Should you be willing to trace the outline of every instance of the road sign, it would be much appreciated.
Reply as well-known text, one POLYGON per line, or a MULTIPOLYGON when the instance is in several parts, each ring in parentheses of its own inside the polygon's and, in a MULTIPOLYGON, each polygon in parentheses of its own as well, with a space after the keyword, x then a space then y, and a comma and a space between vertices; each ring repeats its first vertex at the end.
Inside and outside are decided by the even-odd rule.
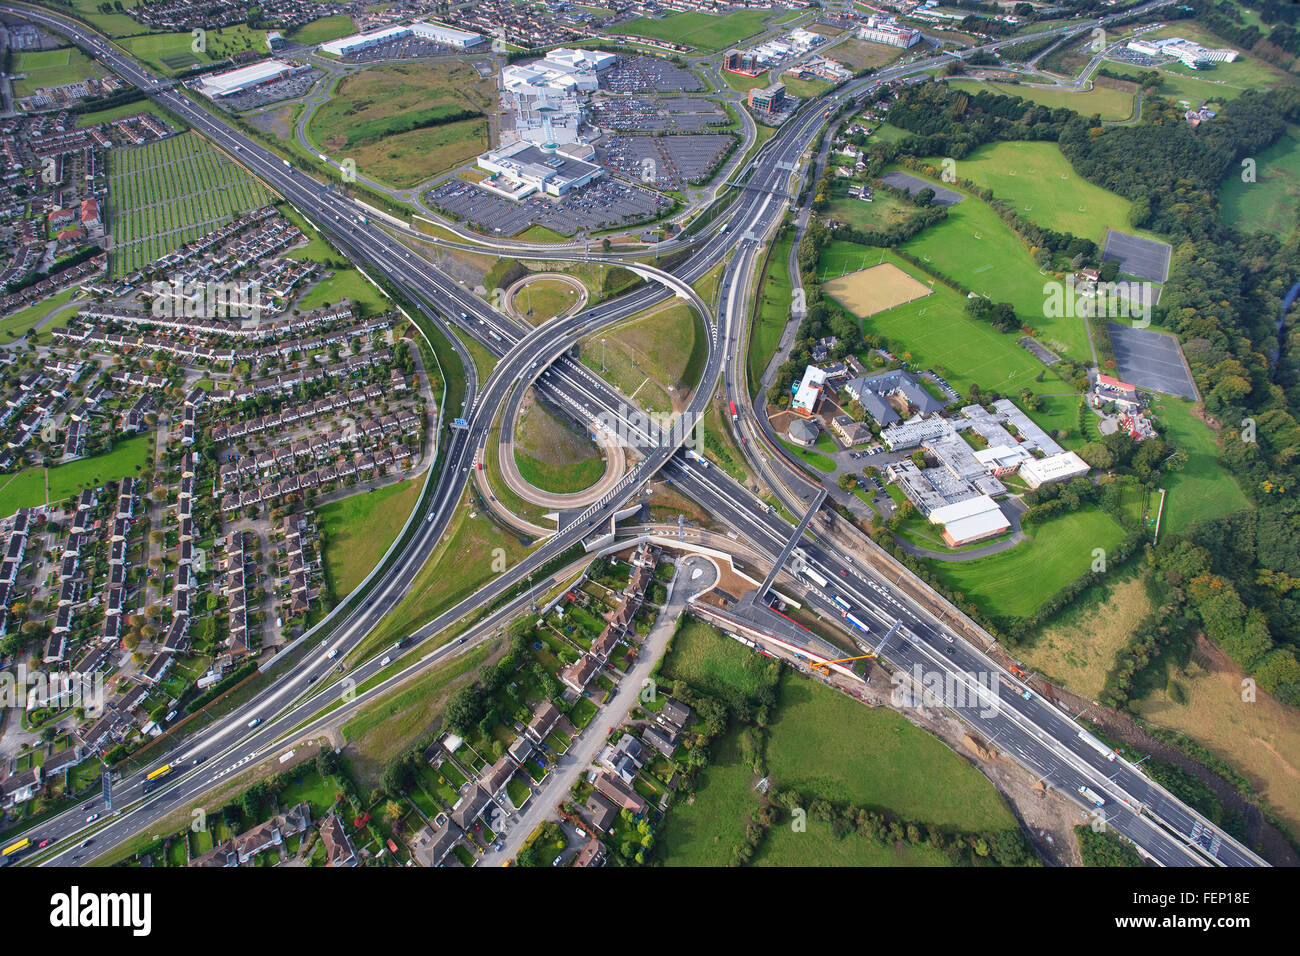
POLYGON ((451 425, 452 428, 461 429, 468 429, 468 421, 462 418, 455 418, 451 425))

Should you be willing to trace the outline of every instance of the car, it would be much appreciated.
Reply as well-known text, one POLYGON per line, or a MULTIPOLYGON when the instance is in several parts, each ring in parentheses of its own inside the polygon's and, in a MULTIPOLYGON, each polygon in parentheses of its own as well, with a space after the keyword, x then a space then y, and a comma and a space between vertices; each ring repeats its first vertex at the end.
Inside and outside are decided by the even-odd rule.
POLYGON ((47 847, 53 842, 51 838, 46 838, 38 843, 37 849, 41 849, 47 847))
POLYGON ((207 759, 207 754, 201 754, 191 759, 191 766, 196 766, 203 762, 207 759))
POLYGON ((951 647, 947 647, 949 648, 945 648, 946 653, 950 655, 954 655, 955 657, 955 652, 953 648, 951 647))
POLYGON ((839 569, 839 573, 843 576, 847 576, 848 574, 847 570, 845 569, 839 569))
POLYGON ((80 848, 85 848, 93 843, 93 838, 88 838, 80 844, 80 848))
POLYGON ((434 514, 430 513, 426 519, 427 523, 431 523, 432 522, 434 518, 434 514))
POLYGON ((250 729, 255 728, 263 721, 259 716, 258 718, 254 718, 248 722, 247 727, 250 729))
POLYGON ((337 658, 339 653, 338 648, 333 648, 328 652, 327 657, 328 659, 333 660, 337 658))
POLYGON ((318 680, 321 675, 318 673, 310 676, 307 683, 310 685, 311 684, 318 680))
POLYGON ((387 666, 391 661, 391 656, 386 656, 380 660, 380 666, 387 666))
POLYGON ((465 637, 461 637, 458 642, 458 644, 463 644, 466 642, 467 638, 465 637))
POLYGON ((98 813, 91 813, 86 819, 87 824, 95 822, 99 818, 100 814, 98 813))
POLYGON ((944 636, 945 640, 950 644, 954 643, 954 638, 950 635, 945 633, 944 636))

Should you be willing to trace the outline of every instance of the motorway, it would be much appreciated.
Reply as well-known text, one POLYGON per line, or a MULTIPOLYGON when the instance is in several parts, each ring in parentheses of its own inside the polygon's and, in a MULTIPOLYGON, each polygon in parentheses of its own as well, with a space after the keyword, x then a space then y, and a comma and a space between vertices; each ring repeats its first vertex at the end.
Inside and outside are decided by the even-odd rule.
MULTIPOLYGON (((746 185, 726 217, 672 276, 647 271, 648 287, 570 318, 534 330, 503 316, 438 272, 375 224, 348 199, 325 188, 170 89, 88 29, 48 13, 23 9, 26 16, 61 30, 251 168, 316 224, 355 262, 374 268, 411 298, 429 322, 446 334, 466 366, 466 429, 454 431, 437 482, 422 500, 428 516, 363 605, 343 616, 327 640, 269 689, 165 759, 204 762, 178 774, 144 801, 139 781, 126 781, 117 800, 132 809, 98 827, 96 844, 116 843, 146 828, 180 799, 193 799, 227 774, 268 753, 274 740, 293 728, 312 727, 337 700, 332 689, 303 698, 313 681, 332 665, 327 650, 346 657, 398 601, 446 528, 473 461, 497 414, 518 382, 536 377, 543 392, 571 408, 625 418, 635 414, 624 398, 563 354, 579 337, 642 310, 669 289, 683 295, 680 284, 697 278, 735 249, 736 253, 720 286, 721 313, 713 323, 706 371, 685 416, 690 422, 704 410, 737 336, 745 299, 741 291, 761 242, 784 213, 784 185, 820 124, 822 110, 887 81, 934 66, 927 60, 849 84, 786 126, 755 159, 746 185), (465 350, 446 326, 450 320, 502 359, 482 387, 465 350)), ((1163 864, 1210 863, 1206 852, 1187 845, 1194 832, 1227 864, 1256 865, 1262 862, 1221 834, 1206 835, 1206 823, 1122 761, 1110 761, 1077 738, 1078 727, 1041 700, 1018 698, 988 735, 1062 789, 1086 785, 1108 796, 1109 822, 1163 864)), ((793 529, 715 469, 694 469, 676 452, 677 444, 635 420, 626 429, 643 460, 626 478, 521 563, 420 629, 417 636, 436 634, 495 600, 612 516, 630 492, 660 469, 766 554, 779 554, 793 529)), ((920 663, 943 671, 960 683, 969 664, 999 675, 999 668, 925 619, 914 608, 832 551, 819 551, 815 559, 842 578, 835 583, 878 623, 904 620, 913 640, 881 652, 895 667, 920 663)), ((384 688, 495 633, 480 624, 454 645, 445 644, 385 681, 384 688)), ((62 841, 84 836, 87 829, 80 807, 44 824, 34 836, 62 841)), ((359 683, 380 667, 373 660, 353 669, 349 677, 359 683)), ((67 846, 47 861, 68 864, 81 855, 67 846)), ((835 614, 830 597, 814 592, 809 599, 835 614)), ((566 258, 541 245, 538 258, 566 258)), ((1092 21, 1068 27, 1068 33, 1092 28, 1092 21)), ((508 607, 488 619, 499 624, 508 607)), ((728 372, 729 386, 743 371, 728 372)))

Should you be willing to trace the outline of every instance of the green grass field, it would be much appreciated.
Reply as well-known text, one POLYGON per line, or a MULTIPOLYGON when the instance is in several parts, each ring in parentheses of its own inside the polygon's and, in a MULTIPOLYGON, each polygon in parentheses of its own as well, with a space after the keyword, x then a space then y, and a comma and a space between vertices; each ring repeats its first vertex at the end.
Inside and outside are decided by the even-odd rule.
POLYGON ((644 317, 611 331, 586 338, 580 343, 580 360, 589 368, 601 374, 648 411, 666 413, 685 404, 698 383, 707 355, 707 341, 703 321, 689 305, 677 302, 664 307, 655 307, 644 317))
POLYGON ((65 48, 53 50, 17 53, 13 72, 25 74, 25 78, 14 82, 14 93, 18 96, 27 96, 38 88, 60 86, 93 77, 103 76, 105 71, 77 49, 65 48))
POLYGON ((574 493, 590 487, 604 475, 607 465, 594 443, 577 426, 562 418, 550 408, 536 399, 534 394, 522 415, 516 431, 515 463, 523 479, 538 489, 558 494, 574 493))
POLYGON ((956 175, 993 191, 994 195, 1040 226, 1095 240, 1099 245, 1104 241, 1108 226, 1129 232, 1130 201, 1093 184, 1078 175, 1054 142, 1000 142, 981 147, 957 163, 956 175))
POLYGON ((521 560, 530 550, 513 535, 505 532, 480 512, 471 518, 467 499, 459 505, 446 534, 435 551, 417 574, 404 598, 362 644, 362 653, 406 635, 456 602, 466 597, 497 574, 493 567, 495 549, 499 548, 507 568, 521 560))
POLYGON ((1234 166, 1220 189, 1221 216, 1223 221, 1242 231, 1266 231, 1284 240, 1300 223, 1300 131, 1293 130, 1256 157, 1256 182, 1242 182, 1240 166, 1234 166))
POLYGON ((1086 508, 1076 512, 1060 515, 1026 529, 1030 539, 1007 551, 965 562, 933 562, 932 567, 949 587, 961 593, 987 613, 996 616, 1026 617, 1032 614, 1052 595, 1065 585, 1091 568, 1094 548, 1111 549, 1124 538, 1123 529, 1107 514, 1099 510, 1086 508))
MULTIPOLYGON (((0 319, 0 340, 9 341, 24 334, 37 325, 50 313, 71 302, 73 296, 79 293, 79 288, 71 288, 26 308, 9 314, 0 319)), ((51 328, 63 327, 75 315, 75 311, 70 309, 55 320, 51 328)))
POLYGON ((110 193, 109 224, 115 240, 110 257, 113 275, 124 275, 145 266, 186 243, 207 234, 242 213, 270 203, 273 197, 263 185, 193 132, 110 154, 110 193))
POLYGON ((792 230, 773 245, 756 297, 757 316, 751 327, 747 359, 750 395, 756 394, 763 373, 778 347, 785 328, 790 319, 793 289, 789 266, 789 255, 793 240, 792 230))
POLYGON ((841 839, 835 837, 829 825, 809 818, 804 832, 796 832, 788 825, 773 827, 755 859, 753 865, 771 867, 800 867, 817 866, 846 867, 948 867, 953 865, 942 852, 926 847, 899 846, 886 847, 859 835, 851 834, 841 839))
POLYGON ((1177 444, 1188 453, 1188 461, 1183 470, 1167 476, 1163 483, 1168 493, 1161 524, 1161 535, 1184 532, 1198 522, 1250 507, 1250 503, 1218 457, 1219 452, 1213 432, 1192 414, 1190 402, 1170 396, 1154 395, 1152 410, 1159 424, 1162 436, 1177 444))
POLYGON ((335 157, 355 160, 359 175, 398 187, 409 187, 471 158, 487 148, 487 118, 475 118, 416 128, 419 123, 442 120, 468 110, 486 115, 494 108, 494 80, 481 78, 468 63, 441 62, 434 64, 393 64, 368 68, 343 78, 331 92, 331 99, 313 113, 307 125, 308 137, 321 151, 335 157))
POLYGON ((976 197, 969 196, 951 208, 945 221, 923 231, 900 248, 974 292, 988 296, 995 302, 1010 302, 1022 324, 1036 331, 1041 342, 1061 355, 1080 361, 1091 357, 1083 318, 1076 317, 1050 317, 1046 315, 1044 283, 1056 277, 1041 271, 1018 235, 998 217, 992 208, 976 197))
POLYGON ((317 521, 325 539, 323 559, 335 600, 342 600, 357 586, 377 563, 397 535, 417 501, 424 478, 423 473, 370 492, 359 493, 317 508, 317 521))
POLYGON ((300 27, 288 35, 287 39, 297 43, 313 45, 341 38, 354 33, 356 29, 351 17, 342 14, 323 17, 300 27))
POLYGON ((714 627, 693 617, 687 617, 673 637, 669 651, 660 666, 659 673, 665 681, 683 680, 701 693, 726 698, 736 691, 748 699, 753 699, 763 687, 775 686, 779 679, 780 669, 776 662, 724 636, 714 627))
MULTIPOLYGON (((779 699, 765 753, 774 787, 797 787, 808 801, 820 798, 886 810, 902 818, 958 828, 1006 830, 1016 825, 1002 799, 982 775, 936 739, 887 709, 870 709, 837 692, 787 672, 779 681, 779 699)), ((743 839, 746 822, 759 805, 752 766, 742 760, 739 728, 734 728, 713 743, 710 764, 698 779, 690 799, 677 802, 660 830, 656 855, 669 866, 726 866, 734 848, 743 839)), ((768 681, 765 671, 772 663, 706 626, 690 622, 679 632, 660 672, 665 677, 679 676, 724 697, 753 691, 768 681)), ((787 824, 772 828, 754 861, 758 865, 947 865, 946 856, 929 850, 884 848, 854 835, 836 841, 825 826, 810 820, 806 833, 795 833, 787 824)))
MULTIPOLYGON (((933 294, 864 319, 864 331, 877 333, 888 339, 895 354, 920 367, 937 369, 959 393, 966 393, 971 385, 1011 392, 1024 386, 1035 387, 1034 378, 1045 367, 1027 351, 1016 344, 1016 334, 1004 334, 966 315, 964 297, 935 280, 933 294)), ((887 250, 833 241, 824 251, 818 268, 822 279, 832 277, 888 261, 928 286, 930 277, 887 250)), ((1054 383, 1057 379, 1048 371, 1048 379, 1054 383)))
MULTIPOLYGON (((195 37, 189 32, 147 34, 123 40, 122 45, 135 57, 165 74, 179 74, 194 66, 226 59, 238 53, 249 52, 263 53, 267 51, 265 30, 251 30, 244 24, 207 30, 205 41, 206 49, 194 51, 195 37)), ((145 29, 137 24, 138 31, 145 29)))
POLYGON ((721 16, 694 12, 673 13, 658 19, 639 17, 618 26, 618 32, 629 35, 669 41, 694 47, 703 52, 717 52, 761 31, 764 19, 774 14, 768 10, 743 10, 721 16))
POLYGON ((826 208, 826 213, 830 218, 844 222, 856 229, 866 233, 882 231, 905 222, 915 214, 915 208, 901 199, 882 191, 876 193, 872 202, 848 197, 845 189, 834 188, 832 198, 826 208))
MULTIPOLYGON (((116 12, 105 14, 98 8, 103 0, 71 0, 70 8, 97 29, 111 37, 133 36, 147 32, 147 28, 138 21, 123 13, 116 12)), ((139 5, 139 0, 123 0, 122 5, 123 9, 130 9, 139 5)))
POLYGON ((952 88, 971 92, 989 90, 1011 96, 1020 96, 1026 100, 1053 108, 1065 108, 1073 110, 1084 116, 1099 114, 1102 120, 1119 121, 1133 118, 1134 95, 1108 88, 1097 87, 1089 91, 1076 92, 1054 89, 1038 89, 1022 85, 1004 84, 992 82, 986 83, 976 80, 947 81, 952 88))
POLYGON ((840 803, 886 808, 906 819, 967 830, 1008 829, 1015 826, 1014 816, 986 778, 938 739, 912 725, 901 715, 885 708, 869 708, 821 684, 789 675, 782 681, 779 711, 769 730, 768 765, 776 787, 792 787, 840 803))
POLYGON ((49 498, 50 503, 62 501, 89 487, 99 487, 108 482, 137 474, 147 462, 153 440, 152 435, 144 434, 119 442, 109 453, 48 468, 32 468, 10 475, 0 475, 0 512, 8 516, 23 507, 35 507, 46 503, 45 487, 48 474, 49 498))

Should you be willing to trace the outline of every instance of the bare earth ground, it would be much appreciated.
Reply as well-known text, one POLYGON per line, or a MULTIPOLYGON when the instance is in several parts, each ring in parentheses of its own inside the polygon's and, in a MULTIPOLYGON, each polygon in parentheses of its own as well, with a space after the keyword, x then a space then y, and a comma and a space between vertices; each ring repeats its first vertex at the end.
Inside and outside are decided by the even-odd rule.
POLYGON ((872 267, 822 282, 823 289, 857 316, 865 318, 888 309, 929 295, 933 291, 926 285, 916 280, 891 263, 882 263, 872 267))

